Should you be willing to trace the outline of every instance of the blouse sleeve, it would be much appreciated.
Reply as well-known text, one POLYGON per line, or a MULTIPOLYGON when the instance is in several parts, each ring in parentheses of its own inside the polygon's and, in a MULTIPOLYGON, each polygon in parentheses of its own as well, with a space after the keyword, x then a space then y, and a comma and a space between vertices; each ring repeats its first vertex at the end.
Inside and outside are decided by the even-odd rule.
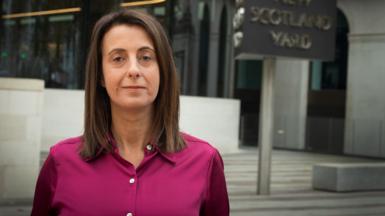
POLYGON ((52 201, 55 191, 57 179, 57 174, 56 167, 53 155, 52 156, 52 149, 46 160, 40 172, 36 185, 34 198, 32 211, 31 216, 44 216, 53 215, 53 210, 51 205, 52 201))
POLYGON ((213 156, 209 170, 208 183, 208 187, 206 197, 203 208, 203 214, 201 215, 208 216, 229 216, 229 202, 224 173, 224 168, 223 161, 219 153, 216 151, 214 156, 213 156))

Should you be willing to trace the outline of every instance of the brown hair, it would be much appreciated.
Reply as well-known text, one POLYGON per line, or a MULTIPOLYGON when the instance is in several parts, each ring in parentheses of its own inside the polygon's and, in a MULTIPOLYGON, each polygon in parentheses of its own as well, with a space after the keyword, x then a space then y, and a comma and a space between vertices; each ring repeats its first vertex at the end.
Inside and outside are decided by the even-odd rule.
POLYGON ((122 10, 124 11, 115 12, 108 14, 98 20, 93 29, 88 57, 86 67, 85 96, 85 117, 83 138, 83 142, 80 148, 80 155, 85 159, 93 159, 100 151, 110 152, 112 147, 109 143, 109 136, 111 128, 111 114, 109 97, 105 88, 100 85, 103 78, 102 67, 102 41, 105 34, 113 27, 117 25, 134 25, 143 28, 147 33, 154 44, 160 73, 160 84, 158 94, 154 102, 154 110, 155 110, 152 128, 152 138, 164 152, 175 152, 184 148, 185 144, 179 132, 179 87, 173 55, 167 36, 159 22, 151 16, 143 12, 132 10, 122 10))

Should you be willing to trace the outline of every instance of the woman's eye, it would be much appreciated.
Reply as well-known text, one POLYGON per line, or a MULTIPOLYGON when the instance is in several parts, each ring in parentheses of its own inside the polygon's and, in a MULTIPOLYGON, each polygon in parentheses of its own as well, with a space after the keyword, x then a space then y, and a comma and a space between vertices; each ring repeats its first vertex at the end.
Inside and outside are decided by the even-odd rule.
POLYGON ((144 54, 138 56, 138 60, 139 62, 142 66, 146 66, 146 67, 151 65, 156 62, 156 59, 154 55, 148 53, 144 53, 144 54))
POLYGON ((141 56, 142 60, 147 61, 151 61, 152 59, 152 57, 150 56, 142 56, 142 58, 141 56))
POLYGON ((112 60, 114 61, 112 62, 120 63, 124 61, 126 59, 124 57, 118 56, 116 58, 115 56, 112 60))

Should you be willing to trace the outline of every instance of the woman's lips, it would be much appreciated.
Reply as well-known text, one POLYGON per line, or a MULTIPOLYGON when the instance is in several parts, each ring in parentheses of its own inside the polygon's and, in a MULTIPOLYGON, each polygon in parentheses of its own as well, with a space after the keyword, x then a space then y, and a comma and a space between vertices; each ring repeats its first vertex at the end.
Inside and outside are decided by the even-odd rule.
POLYGON ((143 89, 146 87, 140 86, 125 86, 121 88, 128 89, 143 89))

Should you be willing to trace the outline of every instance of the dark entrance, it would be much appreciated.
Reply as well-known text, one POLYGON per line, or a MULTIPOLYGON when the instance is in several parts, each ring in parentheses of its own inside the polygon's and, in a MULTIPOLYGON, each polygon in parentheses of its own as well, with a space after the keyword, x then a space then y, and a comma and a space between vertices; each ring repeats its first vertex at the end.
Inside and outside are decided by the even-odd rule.
POLYGON ((255 146, 259 145, 258 144, 259 119, 260 99, 261 88, 262 68, 262 60, 236 60, 235 65, 236 78, 235 81, 234 97, 241 100, 241 111, 240 134, 241 145, 255 146))
POLYGON ((346 18, 342 12, 338 9, 337 18, 337 31, 335 56, 335 60, 330 62, 316 61, 312 61, 310 65, 310 74, 307 111, 306 132, 306 149, 311 151, 338 154, 343 154, 345 119, 346 93, 347 71, 348 43, 347 35, 349 31, 348 24, 346 18))

